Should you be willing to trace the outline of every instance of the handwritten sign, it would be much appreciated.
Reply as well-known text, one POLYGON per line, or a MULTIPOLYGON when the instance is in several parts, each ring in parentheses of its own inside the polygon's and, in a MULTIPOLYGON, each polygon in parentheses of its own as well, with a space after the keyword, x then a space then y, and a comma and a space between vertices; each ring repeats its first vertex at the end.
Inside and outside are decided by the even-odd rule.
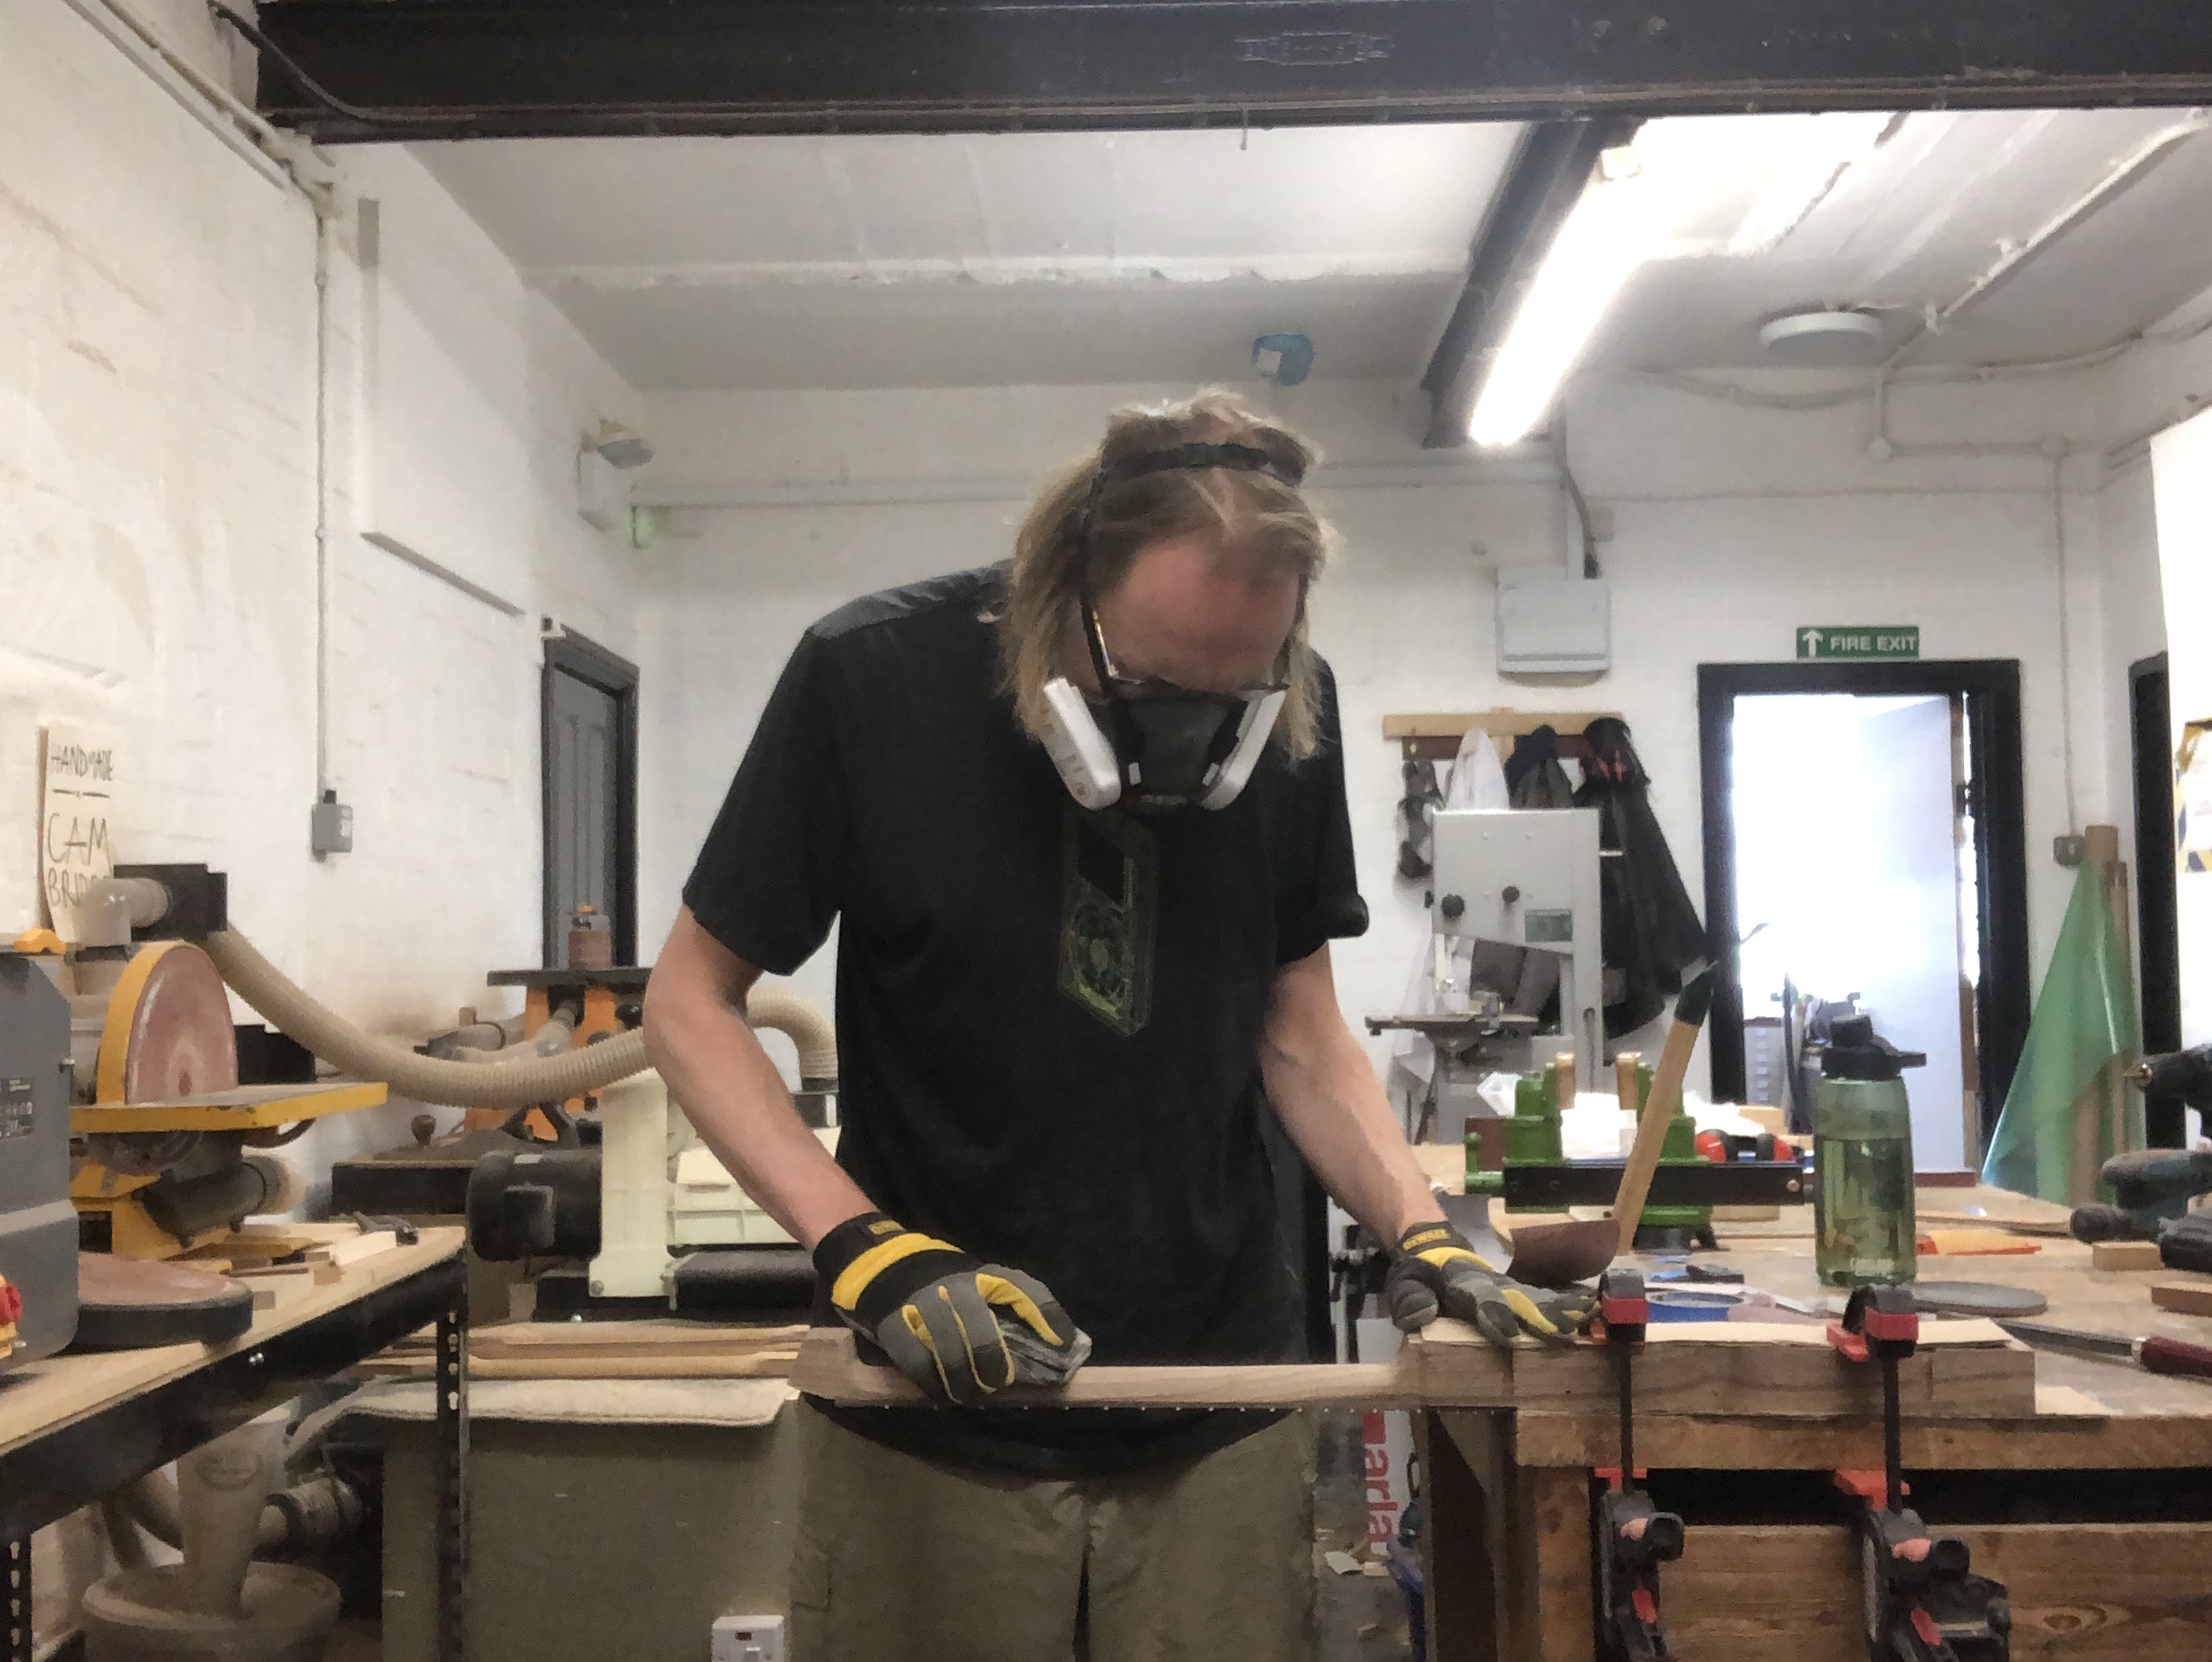
POLYGON ((97 730, 56 725, 45 729, 41 829, 42 886, 51 926, 68 941, 78 940, 74 909, 90 881, 112 874, 113 863, 110 837, 118 788, 114 740, 110 734, 97 730))

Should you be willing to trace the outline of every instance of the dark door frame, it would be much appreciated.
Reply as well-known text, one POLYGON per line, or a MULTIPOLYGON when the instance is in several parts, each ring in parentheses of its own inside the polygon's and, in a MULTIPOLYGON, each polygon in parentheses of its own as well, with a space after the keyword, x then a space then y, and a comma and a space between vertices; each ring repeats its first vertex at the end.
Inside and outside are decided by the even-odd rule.
POLYGON ((552 779, 554 746, 553 676, 566 673, 614 697, 617 708, 617 733, 612 950, 617 965, 636 964, 638 700, 639 670, 635 665, 574 631, 557 631, 550 618, 544 624, 541 692, 541 899, 544 965, 550 968, 564 965, 566 943, 552 916, 556 882, 550 855, 554 843, 552 779))
POLYGON ((2017 660, 1889 662, 1796 662, 1704 664, 1698 670, 1707 925, 1723 970, 1711 1011, 1711 1048, 1713 1095, 1717 1100, 1741 1100, 1744 1090, 1743 1001, 1735 944, 1741 932, 1735 909, 1736 850, 1729 801, 1732 782, 1730 735, 1735 699, 1742 695, 1838 692, 1871 696, 1965 696, 1973 763, 1972 801, 1978 868, 1982 977, 1978 990, 1981 1127, 1984 1148, 2025 1045, 2031 1002, 2020 668, 2017 660))
MULTIPOLYGON (((2179 1050, 2182 1045, 2172 739, 2167 654, 2164 651, 2130 664, 2129 673, 2136 913, 2136 939, 2143 1049, 2148 1055, 2179 1050)), ((2152 1147, 2180 1147, 2185 1125, 2180 1098, 2150 1096, 2145 1102, 2147 1138, 2152 1147)))

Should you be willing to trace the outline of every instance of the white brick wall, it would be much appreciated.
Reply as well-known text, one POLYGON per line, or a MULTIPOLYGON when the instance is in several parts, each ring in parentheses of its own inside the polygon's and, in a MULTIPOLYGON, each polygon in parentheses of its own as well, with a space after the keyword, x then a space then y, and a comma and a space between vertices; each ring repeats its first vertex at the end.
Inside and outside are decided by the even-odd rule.
MULTIPOLYGON (((334 531, 330 562, 329 777, 356 810, 356 853, 318 864, 306 851, 314 768, 315 221, 304 199, 260 178, 64 5, 0 3, 0 933, 37 922, 35 759, 40 725, 61 719, 115 728, 133 790, 115 831, 119 858, 199 860, 230 872, 234 916, 284 968, 368 1026, 413 1037, 450 1020, 456 1006, 513 1007, 483 986, 488 969, 536 962, 539 942, 538 617, 550 614, 625 655, 635 655, 628 553, 574 514, 574 448, 599 417, 635 418, 634 396, 403 149, 338 152, 346 196, 383 204, 386 325, 410 324, 412 355, 376 387, 362 363, 366 295, 349 208, 332 279, 334 531), (369 545, 370 515, 404 526, 423 554, 497 592, 512 616, 369 545)), ((311 1165, 343 1146, 392 1141, 404 1111, 334 1123, 302 1148, 311 1165)), ((187 48, 213 50, 198 6, 154 8, 187 48)))

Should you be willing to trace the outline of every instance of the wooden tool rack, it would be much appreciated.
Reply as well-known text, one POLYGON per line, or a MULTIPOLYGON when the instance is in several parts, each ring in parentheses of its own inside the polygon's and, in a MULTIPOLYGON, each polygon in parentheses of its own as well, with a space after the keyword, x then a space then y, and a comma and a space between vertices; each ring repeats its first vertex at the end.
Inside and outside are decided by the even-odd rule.
POLYGON ((437 1428, 443 1462, 437 1519, 441 1658, 459 1662, 465 1567, 463 1501, 467 1442, 465 1280, 460 1228, 423 1228, 417 1241, 345 1265, 326 1282, 303 1275, 237 1339, 218 1346, 188 1344, 134 1350, 62 1355, 0 1374, 0 1632, 6 1662, 29 1662, 32 1655, 31 1535, 429 1324, 436 1327, 437 1428))

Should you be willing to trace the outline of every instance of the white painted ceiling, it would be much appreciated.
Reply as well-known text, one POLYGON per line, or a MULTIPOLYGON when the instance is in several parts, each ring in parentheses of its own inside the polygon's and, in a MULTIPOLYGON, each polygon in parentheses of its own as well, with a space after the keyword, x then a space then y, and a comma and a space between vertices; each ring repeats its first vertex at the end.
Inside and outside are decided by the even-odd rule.
MULTIPOLYGON (((1507 163, 1518 128, 1476 124, 1158 133, 480 141, 413 146, 415 153, 632 384, 645 388, 943 386, 1249 380, 1250 340, 1265 331, 1301 330, 1316 343, 1316 377, 1417 378, 1457 295, 1469 243, 1507 163)), ((1778 314, 1822 305, 1879 307, 1890 347, 2180 119, 2176 110, 1911 114, 1776 243, 1758 253, 1726 252, 1772 171, 1780 117, 1711 118, 1695 191, 1675 206, 1663 255, 1638 270, 1591 345, 1591 366, 1719 369, 1761 363, 1758 326, 1778 314)), ((1942 331, 1915 344, 1913 362, 1959 363, 2043 358, 2096 349, 2154 323, 2203 289, 2212 269, 2212 137, 2191 137, 1942 331)))
POLYGON ((635 386, 661 388, 1039 384, 1246 379, 1253 337, 1272 330, 1304 331, 1317 344, 1316 375, 1418 376, 1457 295, 1472 236, 1505 167, 1518 129, 1495 125, 1108 134, 489 141, 421 145, 415 153, 635 386))
MULTIPOLYGON (((1748 367, 1765 362, 1757 330, 1778 314, 1829 306, 1877 309, 1887 325, 1881 356, 1918 329, 1927 309, 1950 307, 1984 273, 2191 113, 2172 110, 1911 113, 1879 146, 1842 174, 1827 196, 1771 251, 1748 257, 1725 253, 1725 243, 1759 188, 1770 118, 1717 118, 1741 160, 1715 167, 1710 193, 1688 206, 1676 227, 1676 250, 1638 271, 1595 339, 1585 364, 1660 368, 1748 367)), ((2100 349, 2160 320, 2212 282, 2212 139, 2201 132, 2180 143, 1942 330, 1914 344, 1911 362, 1961 364, 2047 359, 2100 349)))

